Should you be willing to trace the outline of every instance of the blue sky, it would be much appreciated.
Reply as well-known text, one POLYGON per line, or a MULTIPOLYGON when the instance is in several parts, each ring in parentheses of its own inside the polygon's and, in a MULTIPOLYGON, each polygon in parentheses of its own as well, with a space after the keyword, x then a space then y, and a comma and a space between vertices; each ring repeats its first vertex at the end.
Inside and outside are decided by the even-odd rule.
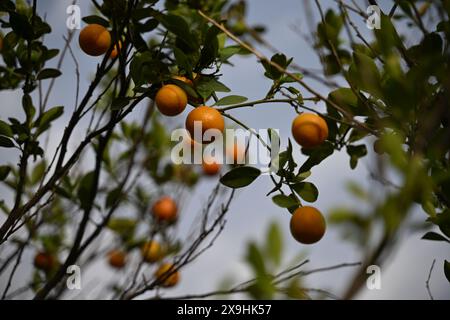
MULTIPOLYGON (((250 187, 239 192, 231 207, 226 228, 212 249, 207 252, 195 263, 183 270, 181 286, 170 291, 167 295, 176 295, 184 293, 198 293, 215 289, 224 275, 233 275, 237 281, 246 279, 251 275, 243 262, 247 241, 252 240, 263 240, 268 224, 277 220, 283 231, 286 261, 303 252, 310 260, 309 268, 321 267, 346 262, 359 261, 360 257, 355 247, 343 241, 334 228, 330 228, 322 241, 315 245, 307 247, 299 244, 289 235, 289 213, 277 207, 265 195, 271 188, 271 183, 267 177, 261 177, 250 187)), ((437 263, 431 281, 431 285, 435 298, 450 298, 450 287, 442 273, 442 260, 450 258, 448 245, 420 240, 421 233, 411 233, 402 237, 397 248, 382 268, 382 289, 373 291, 363 289, 358 297, 364 299, 427 299, 425 282, 432 260, 436 257, 437 263)), ((293 30, 293 26, 305 33, 310 32, 304 13, 304 1, 288 0, 249 0, 248 17, 249 24, 262 24, 268 27, 267 40, 277 48, 294 59, 297 64, 311 68, 319 68, 319 62, 314 52, 304 40, 293 30)), ((348 156, 344 152, 333 156, 314 169, 310 180, 316 184, 320 191, 319 199, 315 204, 326 216, 333 207, 346 205, 351 207, 360 205, 347 193, 345 186, 349 180, 356 180, 375 193, 380 191, 381 186, 368 177, 374 163, 372 153, 353 171, 348 167, 348 156)), ((253 57, 237 58, 232 59, 235 67, 224 67, 222 81, 232 89, 233 94, 242 95, 255 99, 263 97, 271 84, 263 75, 263 68, 253 57)), ((232 114, 253 128, 279 128, 284 146, 290 135, 290 124, 296 113, 285 105, 267 105, 257 109, 237 110, 232 114)), ((51 105, 66 105, 67 111, 53 128, 53 136, 59 136, 73 107, 75 75, 73 63, 69 57, 63 64, 64 75, 57 84, 51 99, 51 105)), ((66 33, 65 23, 67 6, 71 1, 41 0, 39 4, 42 12, 47 12, 47 18, 56 33, 46 38, 50 46, 63 47, 62 35, 66 33)), ((304 282, 311 287, 329 289, 339 296, 352 273, 349 269, 309 276, 304 282)), ((183 209, 180 232, 186 231, 191 224, 193 216, 205 201, 215 181, 204 181, 189 197, 190 201, 183 209)), ((99 60, 82 54, 74 40, 73 48, 80 65, 82 83, 81 91, 86 90, 89 79, 99 60)), ((20 115, 20 95, 13 92, 0 92, 0 98, 3 102, 2 118, 20 115)), ((85 280, 93 285, 98 279, 115 276, 104 263, 100 263, 93 268, 95 275, 85 280)), ((81 0, 82 15, 89 15, 89 1, 81 0)), ((2 153, 0 162, 15 161, 14 154, 2 153)), ((313 82, 316 89, 327 96, 327 89, 313 82)), ((143 112, 143 107, 130 116, 138 120, 143 112)), ((173 120, 181 125, 184 121, 186 113, 173 120)), ((419 219, 424 219, 425 215, 418 210, 413 215, 419 219)), ((305 158, 296 149, 296 158, 302 162, 305 158)), ((334 1, 320 1, 325 6, 332 5, 334 1)), ((380 2, 389 5, 390 1, 380 2)), ((93 292, 91 298, 99 293, 93 292)))

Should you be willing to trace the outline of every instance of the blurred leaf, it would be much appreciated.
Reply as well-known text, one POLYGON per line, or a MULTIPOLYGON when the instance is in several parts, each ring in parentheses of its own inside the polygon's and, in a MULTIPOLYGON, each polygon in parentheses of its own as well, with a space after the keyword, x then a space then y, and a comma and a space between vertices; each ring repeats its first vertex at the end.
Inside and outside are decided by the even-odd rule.
POLYGON ((353 57, 353 62, 349 69, 349 79, 353 86, 362 90, 374 96, 379 98, 382 96, 381 91, 381 76, 379 71, 373 59, 363 54, 358 52, 354 52, 353 57))
POLYGON ((225 174, 220 180, 221 183, 226 186, 234 189, 239 188, 245 187, 249 185, 257 178, 258 178, 261 173, 259 169, 252 167, 243 166, 239 167, 233 169, 225 174))
POLYGON ((62 115, 64 111, 64 107, 62 106, 58 106, 50 109, 45 112, 36 120, 35 127, 37 127, 36 135, 38 136, 39 135, 43 132, 48 129, 52 121, 56 120, 57 119, 62 115))
POLYGON ((270 257, 276 266, 278 266, 281 262, 282 253, 283 247, 282 238, 282 234, 278 224, 274 222, 270 224, 267 234, 266 247, 266 249, 270 257))
POLYGON ((448 239, 441 235, 437 233, 433 232, 427 232, 422 238, 422 239, 436 241, 441 241, 450 242, 448 239))
POLYGON ((450 281, 450 264, 446 259, 444 262, 444 273, 448 281, 449 283, 450 281))
POLYGON ((90 207, 95 196, 93 193, 94 186, 95 180, 95 173, 96 172, 92 171, 88 173, 81 179, 81 181, 77 193, 81 208, 86 209, 90 207))
POLYGON ((120 110, 127 106, 130 102, 130 98, 126 97, 116 97, 111 104, 111 109, 114 110, 120 110))
POLYGON ((6 136, 7 137, 11 137, 13 136, 13 132, 10 126, 5 122, 1 120, 0 121, 0 135, 6 136))
POLYGON ((14 147, 14 143, 9 138, 2 136, 0 136, 0 147, 9 148, 10 148, 14 147))
POLYGON ((265 276, 266 272, 264 260, 262 255, 259 249, 255 243, 254 242, 250 242, 247 248, 247 255, 246 259, 252 268, 254 272, 257 276, 265 276))
POLYGON ((31 175, 31 179, 30 181, 31 185, 34 185, 41 181, 42 177, 43 178, 46 168, 46 162, 45 160, 41 160, 35 167, 31 175))
POLYGON ((11 171, 11 168, 8 166, 0 166, 0 181, 4 181, 8 176, 11 171))
POLYGON ((62 73, 57 69, 43 69, 42 72, 41 70, 37 76, 37 80, 42 80, 46 79, 55 78, 59 77, 62 73))

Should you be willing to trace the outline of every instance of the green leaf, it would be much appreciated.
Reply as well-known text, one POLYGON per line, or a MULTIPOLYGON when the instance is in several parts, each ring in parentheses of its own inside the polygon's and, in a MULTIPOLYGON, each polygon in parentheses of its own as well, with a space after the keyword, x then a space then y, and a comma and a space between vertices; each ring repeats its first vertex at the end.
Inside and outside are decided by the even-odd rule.
POLYGON ((441 235, 437 233, 433 232, 428 232, 421 238, 425 240, 440 241, 450 242, 448 239, 441 235))
POLYGON ((216 106, 224 106, 242 103, 248 100, 248 98, 241 96, 235 95, 232 95, 222 98, 215 103, 216 106))
MULTIPOLYGON (((351 88, 340 88, 330 93, 328 97, 330 101, 332 101, 343 109, 349 112, 354 115, 359 116, 367 115, 367 111, 365 105, 359 101, 358 97, 354 93, 351 88)), ((329 105, 330 109, 333 106, 329 105)))
POLYGON ((46 79, 55 78, 59 77, 62 73, 57 69, 53 69, 47 68, 49 69, 43 69, 42 72, 41 70, 37 76, 37 80, 42 80, 46 79))
POLYGON ((8 137, 12 137, 13 136, 13 132, 10 126, 5 122, 1 120, 0 121, 0 135, 8 137))
POLYGON ((109 26, 109 21, 97 15, 92 15, 81 18, 83 21, 88 24, 98 24, 103 26, 106 28, 110 27, 109 26))
POLYGON ((91 172, 87 173, 81 180, 78 189, 77 195, 80 202, 80 207, 83 209, 88 209, 94 199, 95 195, 93 195, 93 190, 95 179, 95 172, 91 172))
POLYGON ((175 47, 173 50, 176 61, 178 66, 180 70, 184 70, 186 71, 188 76, 192 77, 192 66, 188 56, 181 50, 179 48, 175 47))
POLYGON ((114 99, 112 103, 111 104, 111 109, 114 110, 120 110, 127 106, 130 102, 130 98, 126 97, 119 97, 115 99, 114 99))
POLYGON ((126 233, 130 234, 134 233, 135 229, 137 225, 137 221, 133 219, 127 218, 114 218, 110 220, 108 224, 108 228, 120 234, 126 234, 126 233))
POLYGON ((27 120, 31 122, 36 112, 36 110, 34 106, 33 105, 31 97, 29 94, 25 94, 22 98, 22 105, 26 115, 27 120))
POLYGON ((245 187, 249 185, 257 178, 258 178, 261 173, 259 169, 253 167, 244 166, 238 167, 233 169, 225 174, 220 180, 221 183, 226 186, 235 189, 245 187))
POLYGON ((380 98, 382 97, 381 84, 381 76, 379 71, 373 59, 366 55, 358 52, 354 52, 353 57, 353 62, 350 67, 348 73, 349 79, 353 86, 374 96, 380 98))
POLYGON ((0 181, 4 181, 8 176, 11 171, 11 168, 8 166, 0 166, 0 181))
POLYGON ((282 208, 289 208, 294 207, 299 205, 299 203, 292 197, 280 194, 281 195, 275 195, 272 199, 273 202, 277 205, 282 208))
POLYGON ((348 145, 347 148, 347 153, 349 154, 350 158, 350 165, 351 169, 355 169, 357 165, 359 159, 367 155, 367 149, 365 145, 360 145, 356 146, 348 145))
POLYGON ((42 177, 43 178, 46 168, 46 162, 47 161, 43 160, 36 165, 32 172, 30 181, 31 185, 34 185, 41 181, 42 177))
POLYGON ((240 46, 236 45, 234 46, 229 46, 219 50, 219 56, 221 61, 226 61, 232 57, 232 56, 241 52, 242 50, 240 46))
POLYGON ((10 12, 10 20, 9 20, 11 27, 16 34, 20 37, 26 40, 32 40, 34 36, 33 28, 32 27, 28 19, 25 15, 19 14, 15 12, 10 12))
POLYGON ((327 141, 318 147, 312 150, 308 150, 309 156, 309 157, 299 170, 299 173, 304 173, 302 172, 310 171, 311 168, 319 164, 325 159, 332 155, 334 151, 334 148, 332 144, 327 141))
POLYGON ((105 208, 110 208, 123 198, 123 193, 121 188, 117 188, 108 192, 105 202, 105 208))
POLYGON ((9 148, 10 148, 14 147, 14 143, 9 138, 2 136, 0 136, 0 147, 9 148))
POLYGON ((304 200, 308 202, 314 202, 317 200, 319 192, 317 188, 314 184, 307 182, 300 182, 302 183, 298 183, 291 186, 298 195, 304 200))
POLYGON ((266 244, 266 249, 269 256, 272 260, 277 267, 281 262, 282 252, 283 243, 282 242, 282 234, 278 224, 274 222, 272 222, 268 230, 266 244))
POLYGON ((446 259, 444 262, 444 272, 445 276, 449 283, 450 281, 450 264, 446 259))
POLYGON ((56 120, 58 118, 62 115, 64 111, 64 107, 62 106, 58 106, 50 109, 42 114, 37 120, 34 126, 38 128, 38 129, 36 133, 38 135, 45 131, 47 129, 48 129, 52 121, 56 120))
POLYGON ((255 243, 251 242, 248 246, 247 251, 247 255, 246 259, 250 265, 257 276, 262 276, 266 275, 266 272, 264 260, 262 255, 259 249, 255 243))
POLYGON ((183 18, 177 15, 170 14, 168 15, 164 15, 159 17, 160 21, 166 29, 178 37, 178 39, 182 41, 185 45, 191 49, 196 50, 196 43, 195 39, 190 31, 189 25, 187 23, 183 18))
POLYGON ((214 92, 230 92, 231 90, 213 77, 206 76, 202 76, 198 82, 196 87, 198 92, 202 97, 206 99, 210 97, 214 92))

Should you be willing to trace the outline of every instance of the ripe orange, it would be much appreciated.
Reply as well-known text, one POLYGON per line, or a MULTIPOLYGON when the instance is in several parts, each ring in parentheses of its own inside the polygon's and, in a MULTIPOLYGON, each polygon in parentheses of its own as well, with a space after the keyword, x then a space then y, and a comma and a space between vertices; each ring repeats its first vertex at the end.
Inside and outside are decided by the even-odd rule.
POLYGON ((96 24, 90 24, 83 29, 80 33, 79 38, 79 44, 82 50, 87 54, 93 56, 99 56, 107 52, 111 45, 111 36, 108 30, 104 27, 100 25, 96 24))
POLYGON ((171 263, 164 263, 156 270, 154 274, 155 278, 159 279, 163 282, 160 285, 164 287, 172 287, 176 285, 179 281, 180 276, 179 271, 174 271, 176 270, 171 263))
POLYGON ((320 145, 327 139, 328 135, 328 127, 326 121, 321 117, 315 114, 309 113, 303 113, 295 118, 292 124, 292 133, 294 138, 298 144, 305 148, 313 148, 320 145))
POLYGON ((126 263, 126 253, 120 250, 116 249, 111 251, 108 254, 108 259, 110 266, 114 267, 115 268, 120 269, 124 267, 126 263))
POLYGON ((153 205, 152 210, 153 216, 159 221, 171 223, 175 222, 177 218, 177 214, 178 210, 177 206, 174 200, 167 196, 165 196, 161 198, 153 205))
POLYGON ((193 81, 188 78, 184 76, 173 76, 172 78, 183 82, 192 87, 194 86, 193 81))
POLYGON ((210 176, 214 176, 218 174, 220 172, 221 166, 216 160, 207 158, 209 159, 205 159, 202 164, 202 168, 205 175, 210 176))
POLYGON ((111 52, 110 57, 111 59, 115 59, 119 54, 120 51, 122 47, 122 45, 121 41, 118 41, 118 46, 116 43, 114 46, 112 51, 111 52))
POLYGON ((151 263, 155 262, 161 259, 163 255, 163 253, 161 247, 159 243, 155 241, 151 241, 144 243, 141 248, 141 255, 144 261, 151 263))
POLYGON ((318 242, 323 236, 325 232, 326 228, 326 223, 324 218, 320 211, 313 207, 309 206, 306 206, 297 208, 292 215, 290 222, 290 228, 292 236, 299 242, 305 244, 312 244, 318 242))
MULTIPOLYGON (((221 113, 217 110, 211 107, 207 106, 198 106, 188 114, 185 125, 191 136, 195 139, 194 131, 195 123, 201 123, 201 129, 202 136, 207 130, 211 129, 215 129, 223 132, 225 127, 225 123, 224 118, 221 113)), ((202 142, 201 140, 197 142, 202 142)))
POLYGON ((55 258, 52 254, 44 252, 40 252, 38 253, 37 253, 34 259, 34 265, 36 268, 44 271, 47 272, 51 271, 55 267, 57 262, 55 258))
POLYGON ((187 95, 184 90, 177 86, 172 84, 168 84, 163 86, 157 93, 155 99, 156 104, 158 108, 161 113, 167 116, 175 116, 181 113, 185 110, 188 100, 187 95))
POLYGON ((234 143, 232 147, 228 148, 226 152, 227 152, 228 157, 232 159, 232 164, 245 164, 246 158, 245 150, 245 146, 242 145, 238 143, 234 143))

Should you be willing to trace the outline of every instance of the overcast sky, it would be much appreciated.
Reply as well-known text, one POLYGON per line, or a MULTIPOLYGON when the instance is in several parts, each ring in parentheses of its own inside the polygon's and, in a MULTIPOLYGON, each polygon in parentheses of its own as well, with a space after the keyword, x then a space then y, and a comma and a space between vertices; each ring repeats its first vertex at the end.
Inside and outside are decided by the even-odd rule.
MULTIPOLYGON (((182 280, 177 288, 170 290, 167 295, 176 295, 184 293, 199 293, 215 289, 222 278, 227 275, 235 276, 236 281, 245 280, 251 275, 243 262, 247 241, 252 240, 263 240, 268 224, 273 221, 278 222, 283 230, 286 262, 302 252, 311 260, 308 269, 341 263, 359 261, 360 256, 354 246, 343 241, 335 228, 330 228, 320 243, 307 247, 299 244, 289 235, 289 213, 275 206, 265 194, 273 187, 268 177, 261 177, 250 187, 239 192, 231 207, 226 228, 214 247, 206 253, 195 263, 183 269, 182 280)), ((425 283, 432 260, 437 259, 436 267, 431 279, 431 287, 435 298, 450 299, 450 287, 443 274, 443 259, 450 260, 448 245, 420 240, 422 233, 413 233, 403 236, 397 249, 382 268, 382 290, 371 290, 363 289, 358 297, 364 299, 428 299, 425 283)), ((315 54, 299 35, 293 31, 293 26, 305 33, 310 32, 304 14, 304 1, 290 0, 249 0, 248 24, 263 24, 269 28, 265 38, 277 48, 295 60, 297 64, 311 68, 319 68, 319 63, 315 54)), ((320 191, 319 199, 315 204, 326 216, 333 207, 344 205, 357 208, 360 204, 350 197, 344 185, 350 180, 355 180, 375 192, 382 187, 369 178, 369 171, 373 166, 372 155, 360 163, 356 170, 350 170, 347 155, 343 152, 332 156, 314 169, 310 180, 316 184, 320 191)), ((235 67, 224 67, 222 81, 232 89, 233 94, 246 96, 250 99, 263 98, 271 83, 263 76, 263 69, 253 57, 232 59, 235 67)), ((279 128, 284 146, 290 136, 290 126, 295 113, 287 105, 268 105, 258 109, 238 110, 232 113, 251 127, 256 129, 269 128, 279 128)), ((64 72, 51 97, 50 105, 66 105, 65 116, 58 121, 53 129, 53 137, 59 137, 73 105, 75 76, 73 62, 67 58, 63 67, 64 72)), ((65 24, 67 6, 72 1, 39 0, 39 13, 45 13, 55 33, 47 37, 49 47, 63 48, 62 36, 67 30, 65 24)), ((305 281, 308 287, 329 289, 339 297, 353 271, 344 269, 310 276, 305 281)), ((192 214, 197 211, 206 200, 215 181, 202 182, 191 196, 189 204, 182 213, 180 232, 186 231, 192 221, 192 214)), ((99 59, 86 56, 79 49, 75 40, 72 47, 80 65, 82 80, 81 91, 86 90, 91 75, 99 59)), ((1 92, 2 110, 1 119, 21 114, 20 94, 13 92, 1 92)), ((95 266, 95 276, 84 281, 95 281, 99 278, 116 276, 105 263, 95 266)), ((15 161, 14 154, 1 150, 0 163, 15 161)), ((89 0, 81 0, 82 16, 89 15, 89 0)), ((130 116, 138 119, 144 113, 142 108, 130 116)), ((419 219, 425 219, 425 214, 418 210, 413 215, 419 219)), ((182 125, 186 114, 182 114, 174 120, 182 125)), ((314 83, 316 89, 327 95, 326 89, 314 83)), ((301 162, 305 159, 296 149, 296 158, 301 162)), ((324 6, 331 5, 334 1, 321 1, 324 6)), ((33 253, 29 252, 26 257, 30 259, 33 253)), ((381 1, 389 6, 390 1, 381 1)), ((24 268, 20 273, 30 271, 24 268)), ((95 297, 95 292, 89 297, 95 297)))

